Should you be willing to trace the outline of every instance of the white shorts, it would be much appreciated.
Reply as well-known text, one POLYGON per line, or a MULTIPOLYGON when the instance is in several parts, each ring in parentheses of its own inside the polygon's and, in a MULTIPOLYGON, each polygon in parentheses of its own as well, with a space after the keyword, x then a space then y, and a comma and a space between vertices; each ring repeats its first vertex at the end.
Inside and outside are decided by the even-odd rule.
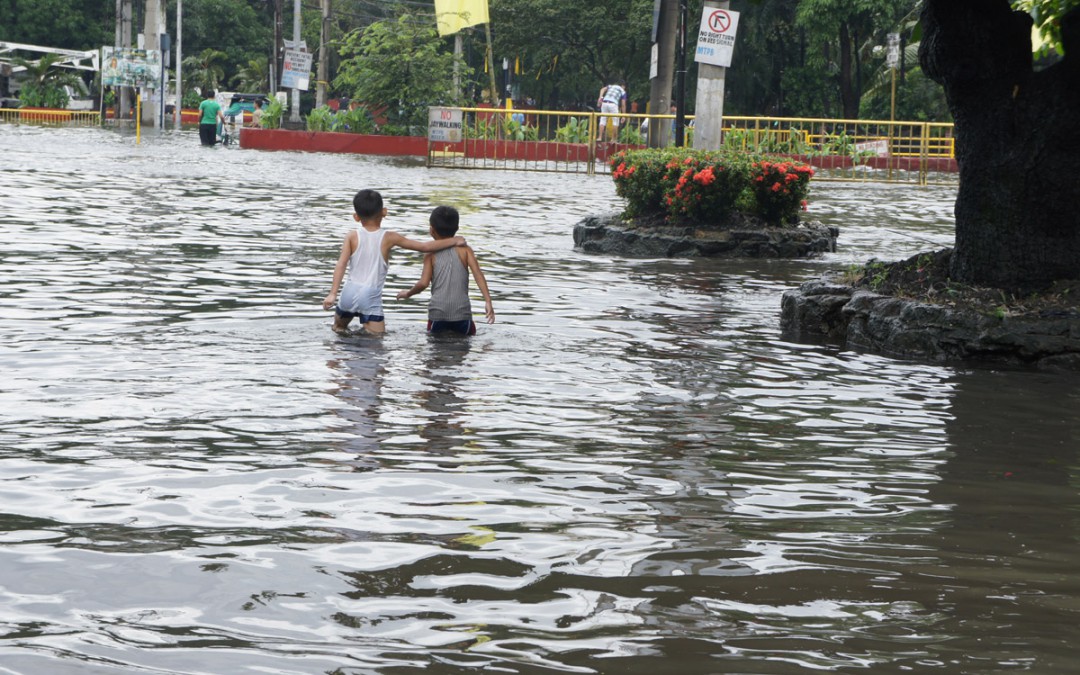
MULTIPOLYGON (((619 113, 619 104, 605 101, 601 105, 601 113, 619 113)), ((599 123, 601 127, 605 127, 607 123, 608 118, 602 116, 599 123)), ((613 126, 619 126, 619 117, 613 117, 612 120, 613 126)))
POLYGON ((381 299, 382 291, 381 287, 364 286, 358 283, 352 283, 347 281, 343 287, 338 302, 338 308, 348 313, 379 316, 383 315, 383 308, 381 299))

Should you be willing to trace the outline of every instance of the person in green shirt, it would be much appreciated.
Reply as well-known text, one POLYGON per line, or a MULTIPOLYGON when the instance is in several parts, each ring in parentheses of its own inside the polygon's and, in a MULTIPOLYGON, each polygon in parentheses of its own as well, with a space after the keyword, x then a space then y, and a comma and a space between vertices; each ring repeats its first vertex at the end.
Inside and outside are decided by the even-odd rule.
POLYGON ((199 134, 202 145, 211 146, 216 143, 218 121, 224 124, 224 117, 220 106, 215 99, 216 94, 213 89, 208 89, 204 94, 204 99, 199 105, 200 119, 199 134))

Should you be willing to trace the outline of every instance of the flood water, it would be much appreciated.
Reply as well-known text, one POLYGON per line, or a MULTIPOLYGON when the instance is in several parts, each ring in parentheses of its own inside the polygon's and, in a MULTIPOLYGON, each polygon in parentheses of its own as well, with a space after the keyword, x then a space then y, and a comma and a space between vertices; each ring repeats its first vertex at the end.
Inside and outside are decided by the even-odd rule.
POLYGON ((97 129, 0 127, 0 674, 478 673, 1061 673, 1080 673, 1080 385, 1074 375, 1004 370, 970 364, 928 365, 785 341, 779 333, 780 294, 801 282, 873 257, 892 261, 951 242, 952 188, 817 183, 809 215, 841 228, 840 252, 810 261, 629 260, 574 252, 570 230, 580 218, 620 208, 609 177, 427 169, 413 160, 201 148, 193 131, 135 138, 97 129), (382 190, 390 212, 385 227, 425 239, 427 214, 436 203, 456 204, 492 289, 498 321, 468 340, 431 339, 424 334, 426 293, 405 303, 392 298, 419 277, 420 256, 395 252, 385 292, 388 333, 383 339, 336 336, 322 307, 342 238, 353 225, 350 199, 363 186, 382 190))

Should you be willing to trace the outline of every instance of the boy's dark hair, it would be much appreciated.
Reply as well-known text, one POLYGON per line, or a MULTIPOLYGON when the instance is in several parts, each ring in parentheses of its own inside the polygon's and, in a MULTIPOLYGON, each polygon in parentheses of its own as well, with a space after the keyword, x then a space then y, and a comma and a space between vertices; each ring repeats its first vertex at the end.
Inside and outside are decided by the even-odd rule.
POLYGON ((353 199, 354 212, 362 219, 371 218, 380 214, 383 208, 383 200, 380 193, 374 190, 368 189, 362 189, 356 193, 353 199))
POLYGON ((207 89, 204 93, 204 98, 208 99, 217 97, 216 96, 216 94, 215 90, 211 89, 207 89))
POLYGON ((451 237, 455 235, 458 230, 459 224, 459 213, 455 208, 448 206, 437 206, 431 213, 429 219, 429 223, 437 234, 442 237, 451 237))

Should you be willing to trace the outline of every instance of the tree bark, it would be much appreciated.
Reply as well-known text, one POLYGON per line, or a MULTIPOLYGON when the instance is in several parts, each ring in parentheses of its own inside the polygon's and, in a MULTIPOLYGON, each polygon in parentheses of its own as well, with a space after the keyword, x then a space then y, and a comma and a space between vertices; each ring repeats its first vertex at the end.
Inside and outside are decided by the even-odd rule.
POLYGON ((843 22, 840 27, 839 46, 839 83, 842 111, 842 116, 846 119, 858 119, 858 101, 854 90, 852 69, 852 54, 853 50, 852 41, 847 23, 843 22))
POLYGON ((927 0, 922 15, 924 34, 919 57, 926 74, 943 85, 955 126, 956 153, 960 171, 960 184, 955 208, 956 236, 951 275, 955 281, 1019 292, 1039 289, 1056 280, 1080 278, 1080 179, 1076 167, 1080 152, 1080 10, 1071 11, 1062 21, 1066 58, 1043 70, 1034 72, 1031 49, 1031 19, 1027 14, 1011 10, 1008 0, 927 0))

